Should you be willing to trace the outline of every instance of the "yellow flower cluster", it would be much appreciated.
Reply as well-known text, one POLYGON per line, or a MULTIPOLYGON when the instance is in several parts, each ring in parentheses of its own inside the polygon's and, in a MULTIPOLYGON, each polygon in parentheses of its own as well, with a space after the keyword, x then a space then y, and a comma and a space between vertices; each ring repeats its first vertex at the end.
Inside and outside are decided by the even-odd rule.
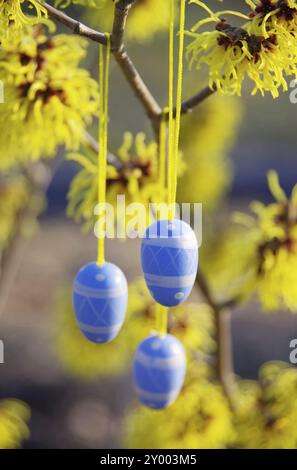
POLYGON ((181 146, 186 167, 185 171, 178 181, 178 202, 203 203, 203 209, 208 211, 214 208, 220 200, 230 184, 232 173, 232 164, 228 157, 235 140, 241 122, 242 110, 238 99, 227 98, 219 94, 215 94, 201 105, 198 112, 194 112, 184 117, 181 133, 181 146))
MULTIPOLYGON (((109 344, 103 345, 99 348, 85 339, 81 333, 75 321, 71 300, 70 289, 61 292, 57 299, 54 335, 54 342, 57 356, 63 367, 73 375, 87 379, 102 375, 113 375, 127 370, 135 350, 140 341, 147 336, 156 328, 156 305, 152 300, 143 279, 138 279, 129 285, 129 300, 125 324, 116 340, 109 344)), ((213 337, 213 322, 211 309, 207 305, 188 303, 171 310, 169 318, 169 332, 177 336, 183 343, 187 351, 190 361, 193 357, 201 362, 200 371, 205 370, 205 359, 213 354, 216 346, 213 337)))
POLYGON ((12 399, 0 400, 0 449, 14 449, 19 447, 24 439, 28 438, 29 434, 28 428, 26 424, 30 417, 30 411, 27 405, 17 400, 12 399))
POLYGON ((0 49, 0 79, 4 83, 5 101, 0 107, 0 124, 1 130, 0 153, 0 165, 1 169, 44 157, 55 156, 58 146, 65 145, 68 150, 78 149, 86 125, 91 123, 93 117, 97 111, 98 94, 97 83, 92 79, 87 71, 78 67, 81 60, 85 57, 87 44, 85 40, 74 36, 58 35, 48 38, 40 28, 27 28, 25 33, 11 41, 0 49))
POLYGON ((2 41, 9 41, 13 36, 15 34, 21 31, 23 27, 34 24, 43 22, 47 15, 47 11, 40 3, 35 0, 0 0, 0 45, 2 41), (25 8, 31 8, 31 11, 35 13, 29 16, 29 15, 25 13, 25 8))
POLYGON ((191 66, 195 64, 199 68, 205 63, 209 69, 209 84, 211 88, 216 88, 224 94, 241 95, 243 80, 247 77, 254 83, 252 94, 270 92, 274 98, 278 96, 281 87, 285 92, 288 88, 285 77, 292 76, 296 77, 297 55, 297 22, 297 6, 295 1, 289 0, 255 0, 245 0, 251 9, 246 16, 236 11, 223 11, 215 13, 203 2, 199 0, 191 0, 208 12, 208 18, 201 20, 194 26, 189 34, 193 41, 188 46, 187 51, 191 66), (244 20, 243 24, 234 26, 225 18, 231 14, 244 20), (200 29, 210 22, 215 23, 215 31, 205 31, 200 29))
POLYGON ((296 448, 297 444, 296 419, 297 419, 297 405, 295 400, 297 389, 297 373, 296 369, 284 363, 268 363, 263 366, 260 372, 259 382, 243 382, 240 387, 241 399, 239 406, 234 418, 234 422, 237 434, 235 445, 240 448, 281 449, 296 448))
POLYGON ((0 252, 5 249, 16 228, 16 224, 18 223, 18 214, 28 202, 29 195, 28 186, 24 178, 20 177, 12 177, 9 181, 5 180, 1 182, 0 179, 0 252))
POLYGON ((297 277, 297 184, 293 189, 289 200, 279 184, 278 177, 275 172, 270 172, 268 178, 270 189, 275 199, 273 203, 266 205, 255 201, 251 206, 254 216, 249 216, 242 214, 235 214, 234 219, 241 224, 227 232, 220 242, 216 249, 212 246, 212 253, 205 253, 206 268, 214 286, 220 286, 227 294, 237 295, 248 298, 255 293, 261 302, 264 310, 274 310, 282 307, 286 307, 293 311, 297 311, 297 293, 296 289, 297 277), (236 263, 229 263, 236 258, 236 263))
MULTIPOLYGON (((124 134, 122 146, 118 150, 116 154, 119 163, 116 166, 108 165, 107 172, 107 202, 113 205, 116 201, 117 195, 125 195, 126 201, 126 205, 135 202, 143 204, 147 207, 149 202, 154 202, 159 203, 162 199, 163 189, 159 181, 158 160, 158 153, 157 144, 153 141, 147 144, 145 143, 146 138, 143 133, 139 133, 134 137, 128 132, 124 134)), ((94 153, 86 152, 86 154, 72 154, 68 157, 76 161, 84 167, 73 180, 71 186, 68 197, 69 197, 68 214, 78 222, 82 220, 85 224, 85 229, 90 229, 94 224, 94 209, 97 203, 97 189, 98 185, 97 178, 97 155, 94 153)))
POLYGON ((232 414, 220 386, 211 382, 201 374, 197 365, 192 365, 188 370, 186 382, 180 396, 172 408, 157 412, 143 407, 135 409, 127 416, 123 431, 123 446, 129 448, 140 448, 197 449, 209 448, 213 449, 224 448, 234 439, 234 434, 232 420, 232 414))
POLYGON ((161 412, 152 411, 142 407, 128 413, 123 427, 123 445, 129 448, 220 448, 229 447, 234 448, 261 449, 296 448, 297 444, 296 420, 297 416, 297 407, 295 398, 297 390, 297 370, 285 363, 276 362, 264 364, 261 368, 258 381, 239 380, 235 408, 232 412, 220 387, 201 372, 197 364, 191 364, 183 391, 173 407, 161 412))

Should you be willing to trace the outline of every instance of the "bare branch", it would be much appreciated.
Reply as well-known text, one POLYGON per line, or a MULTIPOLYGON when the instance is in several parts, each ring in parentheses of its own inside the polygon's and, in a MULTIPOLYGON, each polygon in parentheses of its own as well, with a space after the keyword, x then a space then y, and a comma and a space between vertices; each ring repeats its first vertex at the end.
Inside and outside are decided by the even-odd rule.
POLYGON ((116 60, 125 76, 145 110, 148 116, 151 119, 156 131, 158 124, 157 122, 162 112, 161 108, 147 87, 132 61, 127 52, 124 45, 124 35, 127 17, 130 9, 135 0, 119 0, 115 6, 115 11, 113 27, 111 38, 111 45, 113 54, 116 60))
POLYGON ((232 347, 231 319, 230 312, 225 306, 228 303, 218 304, 214 298, 206 279, 200 269, 199 270, 196 282, 204 298, 213 310, 214 314, 216 334, 216 340, 218 349, 217 354, 217 363, 216 365, 218 378, 222 384, 223 388, 228 399, 231 407, 235 406, 234 392, 236 392, 236 383, 234 377, 233 352, 232 347))
MULTIPOLYGON (((133 63, 126 50, 124 44, 124 35, 126 23, 130 8, 138 0, 119 0, 115 6, 115 10, 113 28, 111 39, 112 45, 112 51, 115 58, 132 89, 144 108, 153 125, 155 132, 158 133, 159 125, 162 115, 162 110, 150 91, 133 63)), ((107 39, 105 34, 89 27, 79 21, 74 19, 66 14, 46 3, 42 3, 36 0, 45 7, 50 17, 54 19, 70 29, 74 33, 80 35, 98 43, 105 45, 107 44, 107 39)), ((217 90, 206 87, 195 95, 182 103, 181 114, 186 114, 196 107, 213 94, 217 90)))
MULTIPOLYGON (((159 118, 162 112, 160 107, 144 82, 124 47, 123 39, 127 17, 132 4, 137 0, 119 0, 115 6, 115 11, 113 29, 111 37, 111 47, 114 56, 132 89, 144 108, 149 118, 151 119, 155 129, 157 132, 159 118)), ((104 45, 108 44, 106 36, 102 33, 90 28, 46 3, 42 3, 48 12, 49 16, 66 26, 74 33, 88 38, 89 39, 104 45)))
POLYGON ((115 7, 113 27, 112 36, 112 50, 119 50, 123 46, 125 29, 126 27, 126 23, 129 12, 132 5, 137 0, 126 1, 128 0, 118 0, 115 7))
MULTIPOLYGON (((215 87, 212 90, 210 87, 206 87, 200 91, 199 92, 188 99, 182 102, 181 111, 181 115, 185 115, 192 111, 194 108, 198 106, 217 91, 215 87)), ((168 120, 169 116, 169 113, 166 113, 165 116, 168 120)), ((175 117, 176 113, 176 109, 174 109, 173 114, 175 117)))
POLYGON ((205 88, 187 100, 182 103, 182 105, 181 110, 182 114, 186 114, 190 112, 194 108, 196 107, 204 101, 209 97, 213 95, 216 91, 216 88, 212 89, 209 87, 205 87, 205 88))
POLYGON ((147 114, 150 119, 151 119, 155 129, 158 129, 158 123, 159 119, 162 114, 162 110, 161 108, 151 93, 141 77, 132 61, 128 55, 123 45, 123 47, 119 50, 113 52, 115 58, 126 78, 128 82, 131 86, 135 94, 141 103, 147 114))
MULTIPOLYGON (((87 144, 96 154, 98 153, 99 149, 98 143, 89 132, 85 131, 84 133, 84 137, 87 144)), ((121 169, 123 166, 122 162, 113 154, 110 152, 108 152, 108 156, 107 157, 108 163, 118 169, 121 169)))
POLYGON ((85 25, 79 21, 74 19, 61 11, 57 9, 46 3, 37 0, 38 3, 44 7, 47 11, 50 17, 56 20, 68 28, 74 33, 92 40, 101 44, 106 45, 107 41, 106 35, 85 25))

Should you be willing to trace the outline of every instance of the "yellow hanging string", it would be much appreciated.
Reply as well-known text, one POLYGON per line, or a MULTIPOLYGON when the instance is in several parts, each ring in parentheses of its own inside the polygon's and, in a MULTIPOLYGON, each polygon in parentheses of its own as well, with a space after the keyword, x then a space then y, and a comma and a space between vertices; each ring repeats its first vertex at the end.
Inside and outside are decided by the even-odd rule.
POLYGON ((166 110, 164 110, 163 113, 160 125, 159 140, 159 177, 160 193, 161 201, 159 202, 162 202, 164 195, 166 191, 166 143, 167 125, 165 117, 166 115, 166 110))
POLYGON ((174 157, 173 168, 173 190, 172 201, 174 204, 176 200, 177 184, 177 173, 179 153, 180 128, 181 118, 182 96, 183 74, 183 61, 184 49, 185 27, 185 18, 186 0, 180 0, 180 12, 179 35, 179 47, 178 70, 177 85, 176 108, 176 112, 175 129, 173 159, 174 157))
MULTIPOLYGON (((159 173, 160 195, 163 200, 164 190, 166 190, 166 137, 167 125, 165 117, 167 111, 166 108, 163 112, 163 116, 160 124, 159 147, 159 173)), ((156 330, 159 335, 164 337, 167 333, 168 308, 156 303, 155 309, 156 321, 156 330)), ((157 214, 158 219, 160 219, 160 214, 161 213, 157 214)))
POLYGON ((165 336, 167 333, 168 313, 168 308, 165 306, 156 303, 155 307, 156 319, 156 328, 158 335, 163 336, 165 336))
MULTIPOLYGON (((109 76, 110 54, 110 35, 106 33, 107 43, 105 61, 104 65, 104 45, 99 45, 99 94, 100 92, 99 101, 99 138, 98 161, 98 204, 103 207, 106 201, 106 185, 107 163, 108 141, 108 111, 109 89, 109 76)), ((105 239, 99 232, 98 237, 98 249, 97 264, 100 266, 104 264, 105 260, 105 239)), ((101 214, 101 211, 99 211, 99 218, 101 214)))
MULTIPOLYGON (((175 8, 175 0, 170 0, 169 44, 169 88, 168 131, 168 166, 167 170, 168 176, 168 188, 167 201, 168 205, 173 207, 176 199, 177 179, 177 173, 179 150, 179 142, 182 98, 183 68, 184 38, 185 36, 184 26, 185 28, 185 14, 186 0, 180 0, 179 42, 178 70, 176 100, 176 112, 174 121, 173 99, 174 93, 174 30, 175 8)), ((166 124, 162 118, 160 129, 159 143, 160 147, 160 183, 166 185, 165 166, 166 168, 166 124)), ((156 327, 158 334, 163 336, 167 334, 168 314, 168 308, 156 303, 156 327)), ((170 210, 170 220, 174 218, 174 210, 170 210)))
MULTIPOLYGON (((168 205, 173 206, 176 200, 177 178, 177 174, 179 150, 180 123, 181 117, 182 94, 183 72, 183 64, 184 42, 185 33, 184 29, 185 23, 185 14, 186 0, 180 0, 179 42, 178 70, 177 83, 175 119, 174 122, 173 107, 174 73, 174 25, 175 13, 174 8, 175 0, 170 0, 170 14, 169 37, 169 111, 168 150, 168 205)), ((170 213, 170 219, 174 218, 174 212, 173 209, 170 213)))
POLYGON ((174 141, 174 118, 173 114, 174 90, 174 30, 175 8, 175 0, 170 0, 170 9, 169 32, 169 65, 168 102, 169 111, 168 112, 169 115, 168 120, 168 193, 167 202, 170 206, 172 202, 173 186, 173 181, 172 177, 173 169, 172 167, 173 163, 174 141))

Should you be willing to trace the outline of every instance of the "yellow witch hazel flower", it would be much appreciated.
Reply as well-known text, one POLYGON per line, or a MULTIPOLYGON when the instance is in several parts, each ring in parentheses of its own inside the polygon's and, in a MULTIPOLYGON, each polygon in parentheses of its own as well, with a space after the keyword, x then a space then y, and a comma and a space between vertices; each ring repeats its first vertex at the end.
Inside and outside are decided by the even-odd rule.
POLYGON ((1 130, 0 153, 0 168, 4 169, 17 164, 21 164, 44 157, 55 156, 58 146, 63 145, 69 150, 74 150, 79 147, 85 127, 91 123, 93 117, 97 112, 98 93, 97 84, 90 76, 86 70, 79 68, 79 62, 85 57, 87 44, 85 40, 74 36, 58 35, 48 38, 40 28, 27 28, 26 33, 0 48, 0 79, 4 83, 5 95, 5 101, 0 107, 0 124, 1 130))
MULTIPOLYGON (((118 195, 124 195, 126 204, 134 202, 141 203, 147 207, 150 202, 160 202, 162 199, 163 188, 159 180, 158 161, 158 151, 157 144, 153 141, 147 144, 145 134, 139 133, 134 137, 130 132, 124 134, 122 146, 117 151, 118 162, 116 166, 108 165, 107 172, 107 203, 115 204, 118 195)), ((97 190, 98 186, 97 177, 97 155, 94 153, 86 153, 85 155, 79 154, 70 154, 69 158, 74 160, 81 164, 83 168, 73 180, 70 189, 68 197, 69 201, 68 210, 68 214, 78 222, 82 220, 85 224, 85 229, 90 229, 93 225, 95 220, 94 215, 94 209, 97 203, 97 190)))
POLYGON ((173 408, 169 408, 160 412, 141 407, 131 412, 126 418, 123 431, 123 446, 129 448, 142 448, 156 449, 161 448, 170 449, 181 448, 185 449, 222 448, 227 447, 234 437, 234 433, 232 421, 232 415, 225 397, 219 385, 210 382, 201 376, 197 365, 192 364, 188 371, 185 385, 173 408))
POLYGON ((0 400, 0 449, 13 449, 18 448, 29 435, 29 431, 26 423, 30 417, 30 411, 27 405, 20 401, 13 399, 0 400))
POLYGON ((288 199, 279 184, 278 177, 275 172, 270 172, 268 176, 269 184, 271 191, 275 198, 276 202, 266 206, 261 203, 256 203, 252 204, 252 208, 256 215, 257 220, 251 223, 250 228, 254 236, 254 240, 257 240, 254 254, 256 261, 256 271, 251 281, 252 285, 256 290, 260 300, 265 309, 275 309, 283 305, 294 311, 297 311, 297 294, 296 290, 297 274, 297 184, 292 191, 291 198, 288 199))
POLYGON ((255 84, 252 94, 270 92, 274 98, 278 97, 280 87, 286 92, 287 88, 286 76, 296 76, 297 54, 297 43, 295 37, 295 31, 293 19, 296 15, 297 10, 289 6, 293 2, 258 0, 260 1, 245 0, 253 9, 248 16, 235 11, 223 11, 215 13, 203 2, 196 0, 191 1, 203 8, 208 13, 209 17, 199 21, 188 34, 193 40, 188 46, 187 52, 191 67, 195 64, 198 69, 205 63, 209 69, 209 84, 212 89, 216 88, 222 93, 230 95, 241 95, 243 82, 246 76, 255 84), (229 15, 233 15, 246 20, 241 26, 234 26, 227 21, 225 17, 229 15), (215 30, 211 31, 201 30, 205 25, 211 22, 215 24, 215 30))
POLYGON ((232 175, 232 165, 228 157, 235 140, 241 122, 242 112, 239 100, 235 98, 225 97, 219 94, 215 94, 201 105, 201 109, 184 117, 181 133, 181 146, 186 167, 185 171, 178 181, 178 202, 183 203, 202 203, 204 210, 208 211, 213 209, 229 186, 232 175))
POLYGON ((26 26, 42 22, 47 16, 47 12, 45 8, 39 2, 35 0, 0 0, 0 39, 1 41, 11 35, 9 33, 15 33, 19 31, 25 26, 26 26), (25 11, 25 8, 30 9, 33 15, 28 15, 25 11))
POLYGON ((275 362, 265 364, 261 369, 259 376, 259 382, 249 382, 243 381, 239 385, 240 396, 239 405, 234 416, 234 422, 237 436, 234 445, 241 448, 280 449, 296 448, 297 442, 296 422, 297 416, 297 406, 295 398, 297 389, 297 374, 296 369, 284 363, 275 362))
MULTIPOLYGON (((70 374, 81 378, 88 379, 100 376, 118 374, 127 370, 130 366, 132 357, 139 343, 155 330, 156 320, 156 305, 153 301, 142 277, 129 284, 129 298, 126 319, 120 334, 114 341, 99 348, 85 339, 81 333, 76 323, 71 300, 70 290, 67 288, 58 295, 55 308, 54 337, 55 350, 60 363, 70 374)), ((169 318, 169 332, 177 336, 183 343, 190 359, 195 355, 195 359, 200 360, 199 365, 200 373, 206 375, 206 358, 215 351, 215 343, 213 337, 213 316, 209 306, 202 304, 187 303, 171 310, 169 318)))
POLYGON ((297 4, 296 0, 245 0, 247 4, 252 8, 249 16, 252 20, 249 27, 250 32, 268 38, 273 31, 277 34, 284 34, 291 45, 292 37, 296 34, 297 20, 297 4))
POLYGON ((255 293, 261 302, 264 310, 275 310, 282 307, 286 307, 293 311, 297 311, 297 293, 296 289, 297 277, 297 184, 293 189, 289 199, 280 186, 277 174, 272 170, 268 175, 270 189, 275 199, 273 203, 265 205, 260 202, 254 202, 251 206, 254 216, 248 216, 244 214, 235 214, 234 219, 240 225, 230 232, 219 251, 213 251, 213 258, 217 257, 213 264, 209 260, 208 273, 214 272, 212 283, 217 283, 215 271, 220 271, 221 276, 225 276, 225 280, 220 282, 221 286, 225 285, 229 294, 247 297, 255 293), (230 259, 236 259, 234 266, 230 263, 230 259))

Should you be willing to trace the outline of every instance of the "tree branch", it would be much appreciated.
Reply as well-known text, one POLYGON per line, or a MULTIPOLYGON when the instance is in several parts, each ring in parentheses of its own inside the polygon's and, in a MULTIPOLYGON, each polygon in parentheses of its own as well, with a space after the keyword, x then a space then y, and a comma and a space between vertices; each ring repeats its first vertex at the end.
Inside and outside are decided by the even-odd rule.
MULTIPOLYGON (((124 35, 126 23, 130 8, 138 0, 119 0, 115 6, 113 29, 111 37, 112 48, 112 52, 124 75, 134 92, 144 108, 153 125, 155 132, 158 133, 160 121, 162 116, 162 110, 145 83, 128 54, 124 44, 124 35)), ((107 44, 107 39, 104 33, 98 31, 87 26, 48 4, 38 2, 45 7, 50 17, 54 19, 70 29, 75 34, 80 35, 98 43, 105 45, 107 44)), ((182 115, 187 114, 213 94, 217 90, 206 87, 190 98, 182 103, 181 111, 182 115)))
MULTIPOLYGON (((192 111, 192 110, 203 102, 208 98, 214 94, 217 90, 216 88, 212 89, 211 88, 207 86, 196 94, 191 97, 188 99, 182 102, 181 111, 181 115, 185 115, 192 111)), ((169 117, 169 113, 164 114, 167 120, 169 117)), ((173 113, 175 118, 176 113, 176 109, 174 109, 173 113)))
POLYGON ((79 21, 74 19, 61 11, 44 2, 37 0, 37 2, 47 10, 49 16, 56 20, 68 28, 74 33, 81 36, 85 37, 101 44, 106 45, 107 43, 107 39, 105 34, 91 28, 85 25, 79 21))
MULTIPOLYGON (((126 22, 129 11, 132 5, 137 0, 120 0, 115 4, 115 9, 113 29, 111 37, 111 46, 112 52, 115 58, 126 78, 145 110, 147 115, 152 121, 155 128, 157 128, 158 119, 162 112, 160 107, 144 82, 128 54, 125 48, 123 41, 126 22)), ((50 17, 51 17, 70 29, 73 33, 77 34, 104 45, 108 44, 106 36, 102 33, 90 28, 87 26, 65 14, 59 10, 45 3, 41 3, 46 9, 50 17)))
POLYGON ((153 96, 134 65, 125 48, 124 43, 124 35, 127 18, 130 9, 135 0, 119 0, 115 6, 115 10, 113 28, 111 38, 111 47, 114 56, 132 89, 144 108, 148 116, 151 120, 156 131, 158 130, 158 125, 159 117, 162 113, 161 108, 153 96))
MULTIPOLYGON (((97 154, 98 154, 99 148, 98 142, 94 138, 88 131, 84 131, 84 138, 86 143, 89 147, 91 149, 97 154)), ((108 152, 107 159, 108 163, 118 169, 120 169, 123 167, 123 163, 113 154, 110 152, 108 152)))
POLYGON ((218 346, 216 369, 218 378, 222 384, 225 393, 229 401, 231 407, 234 408, 235 402, 236 383, 234 377, 233 353, 232 346, 231 318, 230 311, 225 308, 226 303, 220 304, 216 302, 210 289, 206 279, 200 269, 198 272, 196 283, 205 299, 211 307, 214 313, 217 348, 218 346))

